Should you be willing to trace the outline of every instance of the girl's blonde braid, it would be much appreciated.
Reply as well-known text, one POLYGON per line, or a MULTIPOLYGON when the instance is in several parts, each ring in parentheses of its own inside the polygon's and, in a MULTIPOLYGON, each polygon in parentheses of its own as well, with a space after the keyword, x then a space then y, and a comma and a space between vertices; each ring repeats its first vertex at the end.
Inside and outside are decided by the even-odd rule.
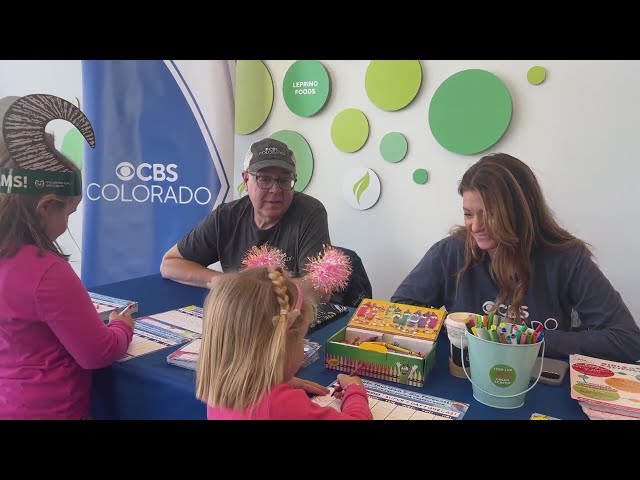
POLYGON ((290 312, 290 307, 288 289, 286 285, 286 281, 281 269, 268 268, 268 275, 274 286, 274 290, 276 294, 278 302, 281 308, 279 321, 286 321, 288 313, 290 312))

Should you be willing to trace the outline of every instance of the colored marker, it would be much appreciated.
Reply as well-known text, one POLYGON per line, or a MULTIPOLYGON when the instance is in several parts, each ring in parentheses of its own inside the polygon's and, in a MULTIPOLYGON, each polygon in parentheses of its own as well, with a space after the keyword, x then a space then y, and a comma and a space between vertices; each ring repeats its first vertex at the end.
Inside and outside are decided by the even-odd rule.
POLYGON ((492 325, 492 327, 489 331, 488 329, 489 339, 494 342, 498 342, 499 341, 498 336, 495 329, 495 326, 492 325))
POLYGON ((125 307, 119 314, 121 316, 129 312, 135 305, 135 303, 131 303, 125 307))
POLYGON ((501 328, 498 334, 500 344, 501 343, 507 343, 505 333, 506 335, 506 328, 502 327, 504 328, 501 328))

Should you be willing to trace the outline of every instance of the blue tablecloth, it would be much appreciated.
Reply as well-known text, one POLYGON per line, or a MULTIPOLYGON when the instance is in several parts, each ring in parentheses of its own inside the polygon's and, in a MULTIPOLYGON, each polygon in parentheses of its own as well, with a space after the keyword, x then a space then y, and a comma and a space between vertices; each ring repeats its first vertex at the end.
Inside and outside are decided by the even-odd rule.
MULTIPOLYGON (((162 350, 96 371, 94 376, 92 416, 97 419, 206 419, 206 406, 194 398, 195 372, 166 364, 166 356, 178 347, 170 347, 162 350)), ((528 419, 532 413, 537 412, 563 419, 588 419, 577 402, 570 398, 568 374, 562 386, 537 385, 527 393, 524 406, 513 410, 496 409, 484 405, 474 400, 470 381, 450 376, 448 368, 449 341, 444 331, 437 340, 436 363, 423 388, 402 386, 407 389, 470 404, 464 419, 528 419)), ((153 314, 193 304, 201 307, 206 293, 205 289, 186 286, 162 279, 159 274, 93 288, 93 292, 139 301, 139 316, 153 314)), ((327 386, 336 379, 337 371, 324 369, 324 347, 320 353, 320 358, 299 373, 301 377, 327 386)), ((345 325, 351 313, 322 327, 309 335, 310 339, 324 345, 328 338, 345 325)), ((397 386, 397 384, 371 379, 379 382, 397 386)))

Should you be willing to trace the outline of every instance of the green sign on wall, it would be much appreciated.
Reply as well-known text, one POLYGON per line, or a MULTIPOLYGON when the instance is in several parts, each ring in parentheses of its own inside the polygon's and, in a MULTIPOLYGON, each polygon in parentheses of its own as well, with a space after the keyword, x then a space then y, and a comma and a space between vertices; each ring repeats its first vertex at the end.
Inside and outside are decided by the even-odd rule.
POLYGON ((283 83, 283 96, 286 104, 293 113, 300 116, 307 117, 314 115, 322 109, 326 103, 330 90, 330 78, 327 71, 320 61, 314 60, 300 60, 292 64, 285 75, 283 83))

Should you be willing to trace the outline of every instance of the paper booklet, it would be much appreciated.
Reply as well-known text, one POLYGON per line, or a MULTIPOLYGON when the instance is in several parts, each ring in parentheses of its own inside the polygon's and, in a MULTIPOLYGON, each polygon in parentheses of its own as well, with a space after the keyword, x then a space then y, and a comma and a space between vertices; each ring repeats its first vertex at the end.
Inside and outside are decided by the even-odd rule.
POLYGON ((125 361, 168 347, 186 343, 201 338, 202 328, 202 308, 195 306, 188 306, 182 308, 143 317, 136 319, 133 339, 125 355, 120 361, 125 361))
POLYGON ((184 368, 192 370, 196 370, 196 367, 200 349, 201 339, 196 339, 185 344, 167 356, 167 363, 184 368))
POLYGON ((628 364, 600 359, 582 355, 572 354, 570 358, 570 373, 571 397, 579 401, 585 412, 589 416, 593 415, 602 417, 606 413, 627 417, 635 417, 640 420, 640 365, 628 364))
MULTIPOLYGON (((167 363, 176 366, 188 369, 195 370, 199 354, 201 342, 200 337, 183 345, 167 356, 167 363)), ((301 368, 302 369, 319 358, 319 351, 322 345, 305 339, 304 352, 305 358, 301 368)))
POLYGON ((322 345, 318 343, 305 339, 304 350, 304 354, 305 358, 303 363, 300 369, 304 368, 315 361, 319 358, 319 352, 322 345))
POLYGON ((129 311, 129 313, 135 313, 138 309, 138 303, 131 300, 122 299, 98 294, 89 291, 89 295, 97 311, 104 322, 108 322, 110 313, 114 311, 119 312, 132 303, 135 305, 129 311))
POLYGON ((308 331, 313 331, 320 327, 329 323, 343 316, 348 312, 349 308, 341 305, 330 303, 320 303, 317 307, 316 316, 310 323, 308 331))
MULTIPOLYGON (((469 404, 463 403, 419 393, 363 379, 363 383, 367 391, 370 406, 374 420, 461 420, 469 408, 469 404)), ((328 395, 314 397, 312 401, 322 406, 328 406, 340 411, 341 401, 331 395, 338 381, 329 386, 331 391, 328 395)))

